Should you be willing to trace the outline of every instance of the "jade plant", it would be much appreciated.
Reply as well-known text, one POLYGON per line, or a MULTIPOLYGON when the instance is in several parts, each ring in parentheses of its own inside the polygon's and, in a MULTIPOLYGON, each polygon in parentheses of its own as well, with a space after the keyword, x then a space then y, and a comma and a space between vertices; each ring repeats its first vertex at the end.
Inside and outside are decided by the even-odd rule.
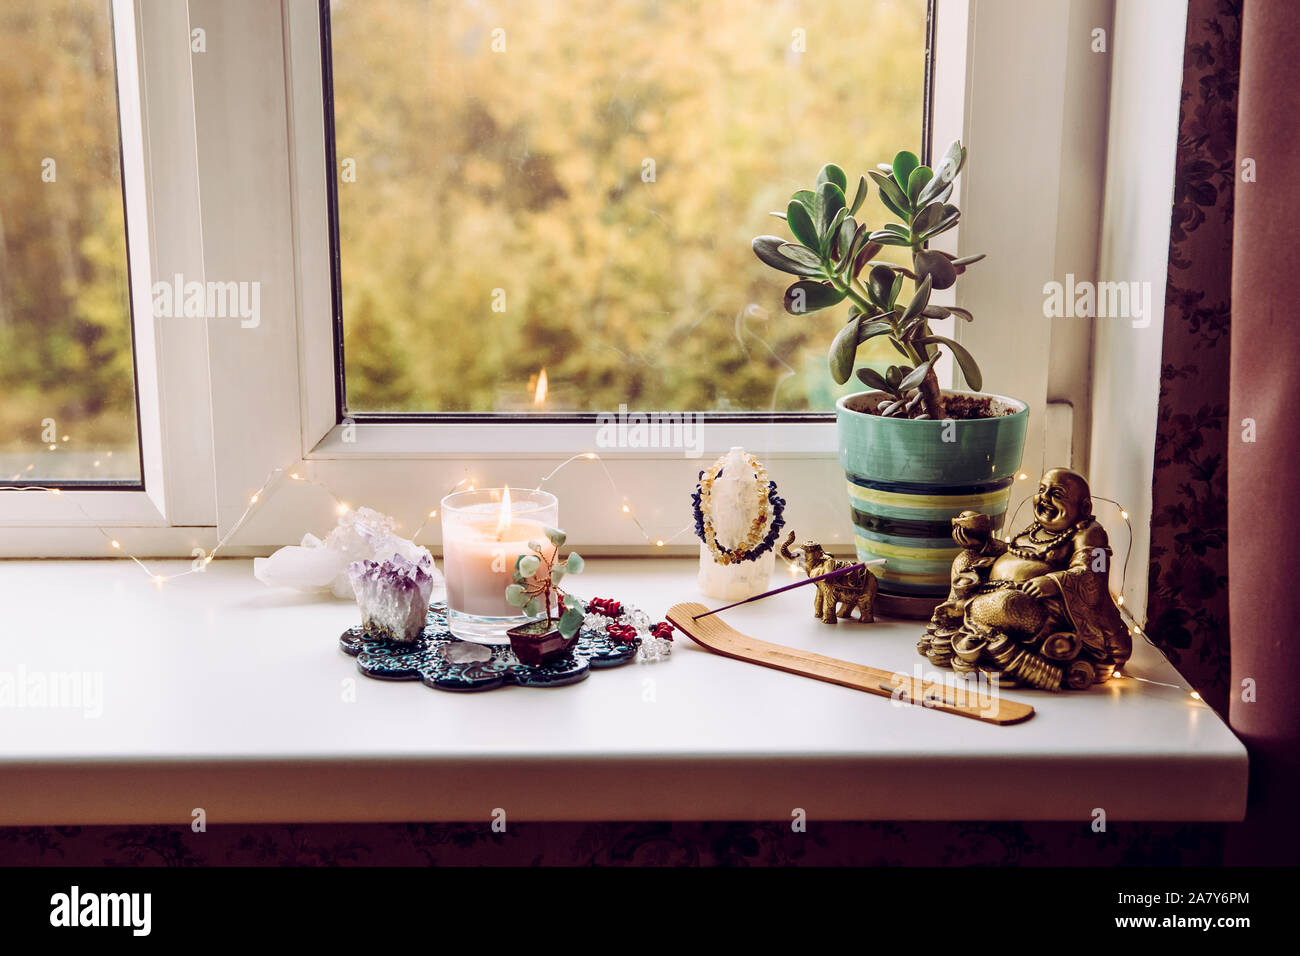
POLYGON ((908 151, 899 151, 890 165, 883 164, 859 178, 850 203, 846 172, 834 163, 823 166, 814 188, 796 191, 785 211, 771 214, 786 221, 794 241, 775 236, 758 236, 751 245, 762 262, 797 278, 784 293, 785 310, 796 316, 849 302, 848 321, 831 343, 829 369, 836 384, 844 384, 852 376, 858 347, 872 338, 884 335, 904 360, 881 373, 867 367, 856 370, 862 383, 889 396, 876 409, 882 416, 937 419, 947 417, 934 368, 942 346, 953 354, 972 390, 982 388, 982 375, 972 355, 956 341, 932 332, 929 321, 956 315, 969 322, 974 318, 967 309, 930 304, 931 291, 950 288, 969 265, 984 255, 959 257, 928 248, 930 241, 958 225, 961 210, 947 201, 966 158, 966 149, 957 141, 948 148, 936 172, 908 151), (872 232, 855 218, 869 191, 867 176, 876 184, 881 202, 897 219, 872 232), (888 245, 908 248, 912 268, 874 258, 888 245), (911 296, 901 297, 905 279, 914 283, 911 296))
POLYGON ((565 544, 566 533, 556 528, 545 528, 545 534, 551 546, 537 539, 528 543, 529 553, 518 556, 512 576, 512 582, 505 590, 506 601, 512 606, 521 608, 524 614, 542 619, 543 612, 547 631, 555 618, 552 609, 558 614, 558 630, 567 639, 577 633, 582 626, 585 610, 581 600, 563 590, 559 584, 566 574, 578 574, 583 570, 584 560, 575 552, 570 552, 562 564, 559 560, 559 549, 565 544))

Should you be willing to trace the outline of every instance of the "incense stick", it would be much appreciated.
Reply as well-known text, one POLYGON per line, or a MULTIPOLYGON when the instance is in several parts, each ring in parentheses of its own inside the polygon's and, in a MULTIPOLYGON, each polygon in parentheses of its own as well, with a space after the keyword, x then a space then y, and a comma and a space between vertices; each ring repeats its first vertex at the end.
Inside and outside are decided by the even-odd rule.
POLYGON ((871 561, 856 563, 836 570, 815 576, 756 595, 694 616, 693 621, 709 616, 731 608, 834 577, 873 565, 886 563, 884 558, 871 561))

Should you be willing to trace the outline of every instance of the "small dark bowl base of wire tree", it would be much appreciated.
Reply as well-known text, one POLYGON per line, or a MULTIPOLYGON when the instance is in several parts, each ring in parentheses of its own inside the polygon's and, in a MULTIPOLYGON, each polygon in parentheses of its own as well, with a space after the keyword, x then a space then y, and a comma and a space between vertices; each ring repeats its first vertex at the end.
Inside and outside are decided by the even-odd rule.
POLYGON ((542 664, 524 663, 511 647, 473 644, 454 637, 448 627, 446 605, 439 601, 431 607, 423 634, 409 644, 366 635, 359 626, 345 631, 340 639, 340 650, 356 658, 359 670, 369 678, 397 681, 418 681, 436 689, 461 692, 492 690, 510 684, 531 687, 555 687, 584 681, 593 670, 617 667, 636 660, 640 639, 622 640, 608 633, 584 627, 575 637, 569 653, 542 664))

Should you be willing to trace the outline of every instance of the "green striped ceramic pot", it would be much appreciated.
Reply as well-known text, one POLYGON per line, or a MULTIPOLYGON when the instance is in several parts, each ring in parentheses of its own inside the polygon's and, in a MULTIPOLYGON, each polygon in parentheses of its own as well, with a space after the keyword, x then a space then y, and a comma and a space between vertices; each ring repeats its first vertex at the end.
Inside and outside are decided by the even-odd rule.
POLYGON ((959 551, 951 536, 951 519, 966 509, 989 514, 996 528, 1002 528, 1013 482, 1020 467, 1028 417, 1028 406, 1014 399, 980 393, 945 391, 945 395, 981 395, 991 400, 996 417, 978 419, 938 421, 885 418, 854 409, 872 407, 888 396, 880 392, 855 393, 837 401, 837 426, 840 458, 846 477, 859 560, 887 559, 883 566, 874 566, 882 594, 919 598, 942 598, 949 592, 951 563, 959 551))

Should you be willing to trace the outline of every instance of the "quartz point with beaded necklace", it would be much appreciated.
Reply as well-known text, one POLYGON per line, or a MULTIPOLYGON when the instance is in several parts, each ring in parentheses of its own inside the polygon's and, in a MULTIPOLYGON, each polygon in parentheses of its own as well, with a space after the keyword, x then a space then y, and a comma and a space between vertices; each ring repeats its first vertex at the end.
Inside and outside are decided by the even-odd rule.
POLYGON ((766 591, 774 565, 774 542, 784 524, 784 504, 761 462, 738 445, 699 474, 699 482, 692 496, 696 535, 701 539, 698 587, 707 596, 728 600, 738 600, 766 591))

